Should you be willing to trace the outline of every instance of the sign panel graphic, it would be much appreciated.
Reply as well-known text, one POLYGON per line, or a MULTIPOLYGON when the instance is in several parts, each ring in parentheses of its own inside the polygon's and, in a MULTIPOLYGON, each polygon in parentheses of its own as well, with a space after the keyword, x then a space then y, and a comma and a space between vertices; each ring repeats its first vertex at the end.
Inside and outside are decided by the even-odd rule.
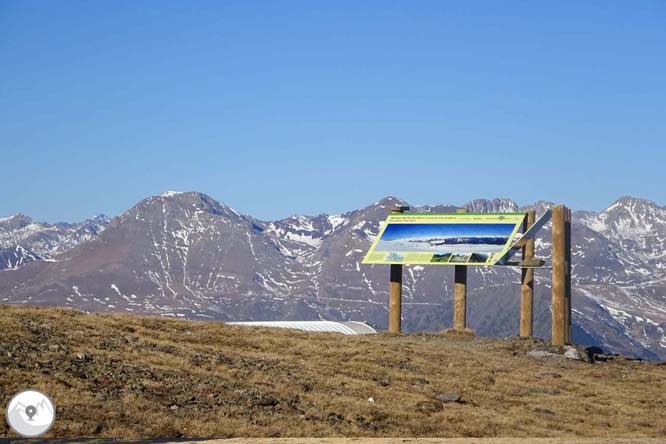
POLYGON ((510 247, 523 222, 526 213, 453 213, 441 214, 390 214, 373 244, 363 260, 363 264, 478 265, 493 265, 510 247))

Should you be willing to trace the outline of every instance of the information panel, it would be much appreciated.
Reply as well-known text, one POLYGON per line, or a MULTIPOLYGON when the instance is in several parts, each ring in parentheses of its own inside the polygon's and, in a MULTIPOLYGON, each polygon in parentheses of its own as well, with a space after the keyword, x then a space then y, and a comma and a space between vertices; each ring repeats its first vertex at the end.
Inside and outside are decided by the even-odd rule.
POLYGON ((525 213, 424 213, 422 214, 392 214, 388 217, 373 244, 363 260, 363 264, 477 265, 493 265, 510 247, 524 220, 525 213))

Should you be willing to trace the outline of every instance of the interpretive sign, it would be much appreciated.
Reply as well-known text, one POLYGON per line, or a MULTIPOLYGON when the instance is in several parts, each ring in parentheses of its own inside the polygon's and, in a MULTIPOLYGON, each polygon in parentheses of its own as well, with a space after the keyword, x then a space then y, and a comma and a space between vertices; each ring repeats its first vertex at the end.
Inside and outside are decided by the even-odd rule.
POLYGON ((429 213, 412 214, 393 214, 389 215, 373 244, 363 260, 364 264, 480 265, 494 265, 509 249, 520 228, 526 213, 429 213))

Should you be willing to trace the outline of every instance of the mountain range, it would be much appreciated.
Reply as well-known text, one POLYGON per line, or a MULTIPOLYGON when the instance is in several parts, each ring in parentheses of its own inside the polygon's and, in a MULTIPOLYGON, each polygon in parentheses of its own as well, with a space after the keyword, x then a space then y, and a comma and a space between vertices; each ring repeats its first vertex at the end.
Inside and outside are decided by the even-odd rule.
MULTIPOLYGON (((276 221, 263 221, 244 215, 204 194, 193 192, 169 192, 146 199, 112 220, 102 215, 76 224, 43 224, 22 215, 0 218, 0 303, 71 307, 91 312, 110 311, 189 318, 243 321, 262 320, 358 320, 386 329, 389 267, 361 265, 363 257, 392 206, 407 205, 415 212, 454 212, 457 205, 415 206, 395 197, 387 197, 371 205, 339 215, 295 216, 276 221)), ((575 211, 572 224, 573 312, 573 341, 601 346, 609 351, 666 361, 666 208, 644 199, 623 197, 601 212, 575 211)), ((520 269, 473 266, 469 273, 468 325, 480 335, 498 337, 516 335, 518 330, 520 269)), ((403 328, 408 331, 439 331, 452 325, 452 267, 405 266, 403 281, 403 328)), ((548 338, 550 330, 550 269, 535 272, 535 335, 548 338)), ((542 202, 520 207, 510 199, 479 199, 460 206, 471 212, 511 212, 535 209, 541 215, 552 203, 542 202)), ((545 226, 537 240, 537 256, 550 256, 550 225, 545 226)))
POLYGON ((109 222, 109 218, 101 214, 80 223, 71 224, 65 223, 49 224, 35 221, 29 217, 22 214, 18 214, 13 216, 0 218, 0 270, 9 269, 15 269, 30 262, 39 261, 48 261, 60 253, 72 248, 80 243, 91 239, 101 232, 109 222))

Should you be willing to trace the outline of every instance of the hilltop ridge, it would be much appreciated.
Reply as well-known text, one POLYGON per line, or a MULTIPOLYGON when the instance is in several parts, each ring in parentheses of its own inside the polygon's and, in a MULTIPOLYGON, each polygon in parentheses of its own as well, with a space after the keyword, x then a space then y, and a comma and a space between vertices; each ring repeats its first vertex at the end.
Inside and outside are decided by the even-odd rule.
POLYGON ((590 363, 549 355, 547 342, 514 338, 496 340, 455 333, 352 336, 224 325, 220 322, 185 321, 113 314, 83 314, 74 310, 0 306, 0 398, 6 399, 19 390, 29 386, 47 392, 54 401, 59 415, 48 437, 164 438, 171 437, 345 437, 417 436, 442 437, 657 437, 666 434, 666 419, 662 413, 666 403, 666 365, 606 356, 602 362, 590 363))

